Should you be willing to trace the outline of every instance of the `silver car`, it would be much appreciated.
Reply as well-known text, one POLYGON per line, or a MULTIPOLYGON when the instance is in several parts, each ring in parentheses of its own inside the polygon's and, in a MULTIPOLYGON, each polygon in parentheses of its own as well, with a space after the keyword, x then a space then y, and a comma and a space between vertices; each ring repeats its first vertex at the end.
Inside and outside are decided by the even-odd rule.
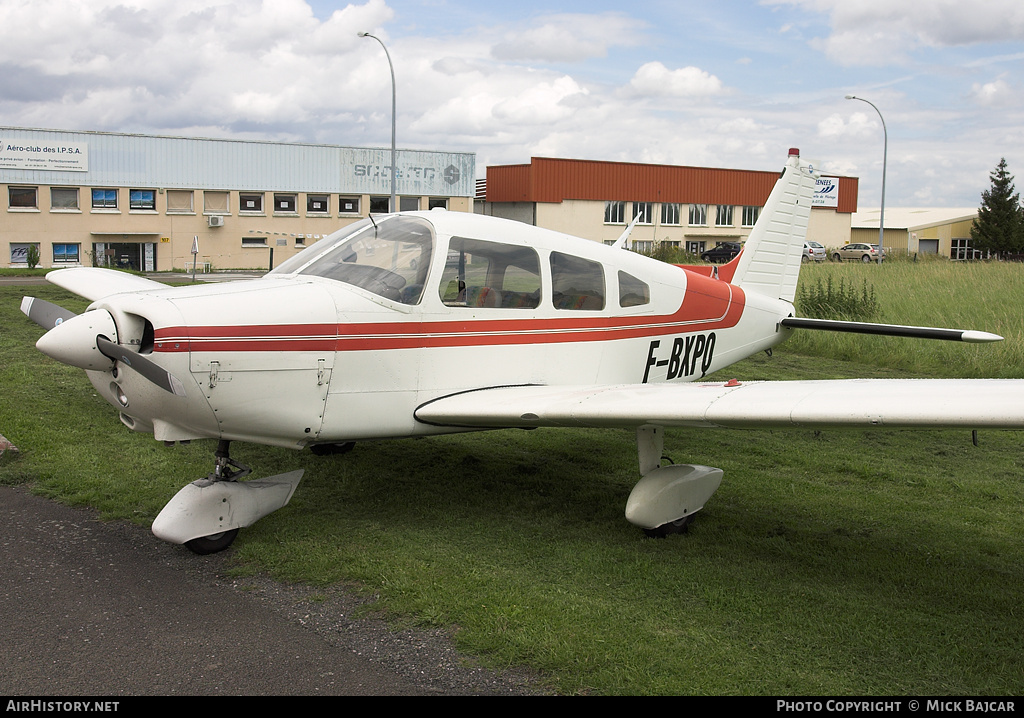
POLYGON ((812 261, 819 262, 827 260, 827 250, 820 243, 813 241, 805 241, 803 247, 802 263, 812 261))
MULTIPOLYGON (((858 243, 850 243, 834 251, 833 258, 837 262, 845 260, 859 260, 866 263, 878 260, 878 253, 879 249, 877 244, 858 243)), ((883 249, 882 256, 884 260, 885 254, 883 249)))

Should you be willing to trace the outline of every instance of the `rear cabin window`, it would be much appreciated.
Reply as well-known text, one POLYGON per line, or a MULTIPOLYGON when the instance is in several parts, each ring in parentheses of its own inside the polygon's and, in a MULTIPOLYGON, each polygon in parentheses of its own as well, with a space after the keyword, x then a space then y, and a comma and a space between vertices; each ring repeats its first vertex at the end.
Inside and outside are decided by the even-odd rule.
POLYGON ((645 305, 650 302, 650 290, 648 285, 641 280, 623 271, 618 271, 619 297, 619 303, 621 307, 628 307, 645 305))
POLYGON ((530 248, 482 240, 453 237, 450 242, 439 290, 441 300, 448 306, 512 309, 523 308, 535 308, 539 306, 541 293, 540 262, 536 251, 530 248))
POLYGON ((599 263, 571 255, 552 251, 550 258, 552 277, 552 299, 555 309, 572 310, 603 310, 605 303, 605 284, 603 267, 599 263))

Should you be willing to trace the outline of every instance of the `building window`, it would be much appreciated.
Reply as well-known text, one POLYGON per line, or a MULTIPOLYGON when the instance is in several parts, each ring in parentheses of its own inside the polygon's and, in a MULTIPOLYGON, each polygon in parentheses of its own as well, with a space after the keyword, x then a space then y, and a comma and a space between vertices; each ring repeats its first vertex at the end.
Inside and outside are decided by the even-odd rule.
POLYGON ((240 212, 255 213, 263 213, 263 203, 264 197, 262 193, 239 193, 240 208, 240 212))
POLYGON ((632 248, 635 252, 646 255, 650 255, 654 250, 654 240, 636 240, 632 242, 632 248))
POLYGON ((12 209, 38 209, 37 198, 37 187, 9 187, 9 207, 12 209))
POLYGON ((652 218, 653 214, 652 209, 652 203, 648 202, 633 202, 633 218, 638 218, 637 223, 646 225, 648 224, 652 224, 652 218))
POLYGON ((733 226, 733 207, 730 205, 718 205, 716 215, 716 226, 725 227, 729 227, 733 226))
POLYGON ((209 214, 229 214, 229 193, 225 191, 204 191, 204 213, 209 214))
POLYGON ((193 192, 186 190, 168 190, 166 194, 167 200, 167 212, 172 213, 189 214, 194 213, 193 200, 193 192))
POLYGON ((758 218, 760 211, 760 207, 756 206, 744 206, 742 212, 742 225, 745 227, 750 227, 754 226, 758 218))
POLYGON ((144 190, 132 189, 129 194, 129 207, 130 211, 156 211, 155 190, 144 190))
POLYGON ((953 238, 951 241, 951 249, 950 258, 953 260, 960 260, 979 259, 981 256, 981 252, 971 248, 971 238, 953 238))
POLYGON ((264 248, 269 247, 265 237, 242 237, 242 247, 259 247, 264 248))
POLYGON ((708 205, 704 204, 691 204, 689 207, 689 226, 707 226, 707 215, 708 205))
POLYGON ((51 195, 51 211, 79 211, 79 192, 78 188, 64 188, 52 187, 50 191, 51 195))
POLYGON ((306 208, 307 214, 326 214, 330 212, 329 203, 329 195, 321 194, 307 194, 307 206, 306 208))
POLYGON ((419 210, 420 201, 418 197, 399 197, 399 207, 400 211, 415 211, 419 210))
POLYGON ((360 197, 356 196, 347 196, 341 195, 339 198, 339 213, 344 214, 360 214, 360 197))
POLYGON ((605 204, 605 209, 604 224, 625 224, 625 202, 619 201, 607 201, 605 204))
POLYGON ((274 194, 274 213, 286 213, 293 214, 297 212, 297 196, 293 194, 274 194))
POLYGON ((99 209, 116 210, 118 205, 117 202, 117 189, 106 189, 94 188, 91 193, 92 197, 92 203, 91 205, 93 209, 99 209))
POLYGON ((390 197, 384 196, 385 197, 378 196, 370 198, 370 214, 385 214, 390 212, 390 197))
POLYGON ((429 198, 428 203, 428 209, 448 209, 448 198, 429 198))
POLYGON ((677 203, 663 203, 661 206, 661 223, 664 225, 679 225, 680 223, 681 206, 677 203))
POLYGON ((705 250, 706 244, 704 241, 694 240, 687 240, 685 248, 686 253, 693 255, 700 255, 705 250))
POLYGON ((39 255, 39 244, 17 243, 10 243, 10 261, 11 265, 28 265, 30 257, 30 252, 34 249, 36 260, 38 263, 39 255))
POLYGON ((55 243, 53 246, 53 265, 64 264, 79 264, 79 244, 61 244, 55 243))

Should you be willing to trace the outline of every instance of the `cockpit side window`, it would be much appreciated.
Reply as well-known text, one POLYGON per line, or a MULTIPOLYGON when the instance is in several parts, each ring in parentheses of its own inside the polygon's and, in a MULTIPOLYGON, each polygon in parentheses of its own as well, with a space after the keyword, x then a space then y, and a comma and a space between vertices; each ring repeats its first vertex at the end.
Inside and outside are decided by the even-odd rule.
POLYGON ((618 271, 619 298, 619 303, 621 307, 628 307, 645 305, 650 303, 650 289, 648 284, 637 278, 623 271, 618 271))
POLYGON ((541 293, 540 263, 537 252, 531 248, 481 240, 453 237, 450 242, 446 261, 439 288, 439 294, 443 303, 449 306, 513 309, 520 308, 535 308, 539 306, 541 293))
POLYGON ((552 301, 555 309, 576 310, 602 310, 605 305, 605 283, 603 267, 600 263, 575 256, 552 251, 550 258, 552 277, 552 301))
POLYGON ((343 235, 310 263, 299 270, 298 274, 324 277, 359 287, 379 296, 408 305, 418 304, 421 299, 434 244, 434 235, 431 225, 420 218, 404 216, 394 216, 361 223, 349 233, 343 235))

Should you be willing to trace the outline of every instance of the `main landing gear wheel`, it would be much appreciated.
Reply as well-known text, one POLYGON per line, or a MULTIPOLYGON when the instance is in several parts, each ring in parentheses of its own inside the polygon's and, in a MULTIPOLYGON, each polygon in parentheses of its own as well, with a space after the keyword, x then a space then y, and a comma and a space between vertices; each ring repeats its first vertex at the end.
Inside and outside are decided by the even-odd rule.
POLYGON ((231 545, 239 533, 239 529, 235 528, 230 530, 198 538, 185 542, 185 546, 194 553, 200 555, 207 555, 224 550, 231 545))
POLYGON ((687 516, 651 529, 643 529, 645 535, 651 538, 665 538, 671 535, 683 534, 687 533, 689 527, 696 515, 695 513, 687 516))

